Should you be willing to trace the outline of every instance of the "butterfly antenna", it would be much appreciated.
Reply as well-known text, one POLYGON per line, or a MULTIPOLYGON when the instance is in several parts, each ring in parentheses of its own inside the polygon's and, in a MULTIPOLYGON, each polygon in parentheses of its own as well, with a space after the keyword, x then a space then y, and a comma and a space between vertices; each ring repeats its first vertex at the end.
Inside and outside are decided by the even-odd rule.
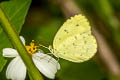
POLYGON ((53 53, 53 49, 52 51, 51 47, 47 47, 39 43, 39 47, 40 46, 47 49, 52 53, 53 53))

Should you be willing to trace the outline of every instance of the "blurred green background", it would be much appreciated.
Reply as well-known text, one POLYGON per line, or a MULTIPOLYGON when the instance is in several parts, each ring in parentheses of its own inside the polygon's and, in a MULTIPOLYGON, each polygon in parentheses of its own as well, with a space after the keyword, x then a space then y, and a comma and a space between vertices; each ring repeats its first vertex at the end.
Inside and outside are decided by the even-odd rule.
MULTIPOLYGON (((55 35, 57 31, 61 26, 67 18, 76 14, 80 13, 86 16, 88 19, 92 28, 93 32, 97 39, 98 45, 98 51, 96 55, 90 60, 82 63, 74 63, 64 60, 60 59, 61 69, 57 72, 56 79, 54 80, 120 80, 120 0, 33 0, 30 8, 27 15, 24 26, 22 28, 20 35, 24 36, 28 45, 32 41, 30 40, 35 40, 36 44, 40 42, 42 44, 47 45, 45 46, 51 45, 55 35)), ((29 80, 28 76, 25 80, 29 80)), ((50 80, 46 78, 45 78, 45 80, 50 80)), ((44 51, 47 53, 46 49, 44 51)))

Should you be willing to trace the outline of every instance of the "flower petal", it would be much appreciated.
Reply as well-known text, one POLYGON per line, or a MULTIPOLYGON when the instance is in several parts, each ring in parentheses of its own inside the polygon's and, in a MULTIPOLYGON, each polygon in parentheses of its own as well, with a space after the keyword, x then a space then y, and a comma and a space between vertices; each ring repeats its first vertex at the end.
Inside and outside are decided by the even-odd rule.
POLYGON ((3 56, 6 57, 14 57, 18 56, 18 54, 17 50, 10 48, 4 48, 3 51, 3 56))
POLYGON ((19 56, 17 56, 17 57, 13 59, 10 63, 7 68, 6 75, 7 79, 18 80, 25 80, 26 74, 26 68, 23 62, 19 56))
POLYGON ((50 56, 49 55, 38 52, 38 53, 33 54, 32 57, 33 60, 36 66, 39 70, 39 71, 45 75, 47 77, 51 79, 54 79, 55 77, 55 75, 57 71, 60 67, 60 65, 55 59, 50 56))
POLYGON ((25 46, 25 40, 23 36, 20 36, 20 39, 25 46))

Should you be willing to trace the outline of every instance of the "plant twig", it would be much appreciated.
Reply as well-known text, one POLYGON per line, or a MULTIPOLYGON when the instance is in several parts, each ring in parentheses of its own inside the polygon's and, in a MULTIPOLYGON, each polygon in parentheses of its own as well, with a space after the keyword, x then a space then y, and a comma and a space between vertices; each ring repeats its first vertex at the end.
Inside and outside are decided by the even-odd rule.
POLYGON ((100 54, 98 54, 101 59, 106 65, 110 72, 111 73, 115 75, 119 75, 120 73, 120 67, 119 63, 114 54, 110 48, 107 43, 104 39, 103 37, 97 30, 93 29, 93 32, 96 37, 97 41, 98 41, 98 45, 99 49, 98 48, 99 53, 100 54))
POLYGON ((27 68, 30 73, 30 74, 34 80, 43 80, 43 79, 40 73, 36 67, 35 67, 34 63, 33 63, 31 58, 28 54, 24 46, 19 38, 19 37, 13 26, 15 25, 12 25, 10 21, 8 19, 5 13, 1 7, 0 8, 0 24, 3 29, 10 39, 13 45, 17 50, 19 53, 19 54, 24 62, 27 68))

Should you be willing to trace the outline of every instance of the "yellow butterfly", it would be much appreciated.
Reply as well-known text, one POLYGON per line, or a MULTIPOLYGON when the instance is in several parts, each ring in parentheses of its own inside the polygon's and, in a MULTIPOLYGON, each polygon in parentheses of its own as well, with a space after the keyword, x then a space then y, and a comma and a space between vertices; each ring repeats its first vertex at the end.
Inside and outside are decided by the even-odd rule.
POLYGON ((74 62, 81 62, 86 61, 93 57, 95 54, 97 50, 97 45, 95 37, 91 34, 91 28, 86 18, 80 14, 78 15, 74 15, 76 16, 72 17, 65 22, 59 30, 56 35, 53 42, 53 48, 49 47, 49 48, 53 54, 54 55, 57 57, 58 57, 74 62))

